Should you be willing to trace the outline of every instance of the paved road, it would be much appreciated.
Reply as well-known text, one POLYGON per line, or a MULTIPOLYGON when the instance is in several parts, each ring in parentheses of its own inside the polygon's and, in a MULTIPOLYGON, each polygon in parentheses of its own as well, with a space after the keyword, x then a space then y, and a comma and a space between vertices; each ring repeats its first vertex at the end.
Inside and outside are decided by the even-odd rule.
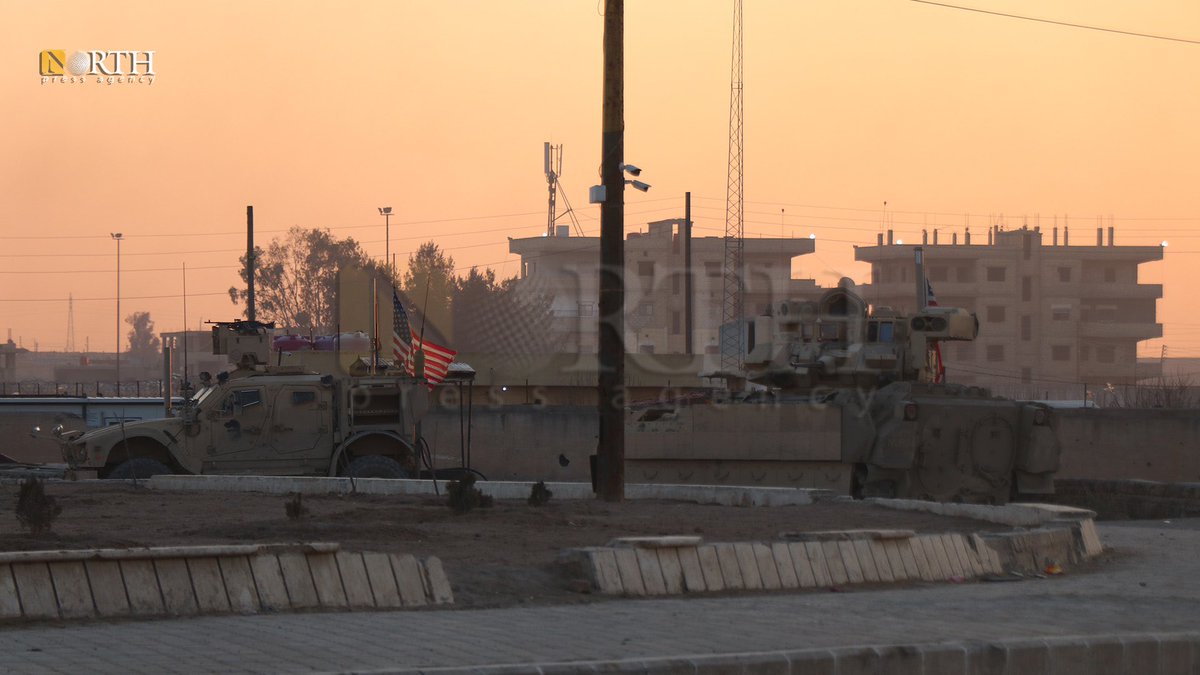
POLYGON ((111 672, 116 673, 283 672, 294 673, 679 656, 877 644, 910 644, 1034 637, 1196 631, 1200 621, 1200 518, 1190 520, 1103 524, 1099 531, 1114 554, 1094 572, 1026 582, 924 585, 919 587, 837 593, 824 592, 709 599, 628 600, 587 605, 489 610, 220 617, 11 629, 0 632, 0 672, 111 672))

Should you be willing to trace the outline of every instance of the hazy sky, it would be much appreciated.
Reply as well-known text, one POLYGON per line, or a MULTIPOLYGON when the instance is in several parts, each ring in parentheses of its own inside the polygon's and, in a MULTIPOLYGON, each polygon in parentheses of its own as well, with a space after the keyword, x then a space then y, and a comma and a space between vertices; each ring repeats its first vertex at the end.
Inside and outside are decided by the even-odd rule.
MULTIPOLYGON (((542 141, 565 145, 564 183, 589 235, 598 233, 598 208, 586 205, 587 186, 599 182, 602 19, 598 0, 371 1, 367 2, 5 2, 0 8, 0 322, 28 347, 60 351, 67 341, 67 296, 73 293, 76 345, 111 351, 116 340, 114 231, 122 231, 122 314, 148 309, 160 331, 183 327, 181 266, 188 265, 188 325, 240 316, 227 297, 244 244, 244 206, 254 204, 260 244, 294 225, 328 228, 383 256, 385 227, 376 207, 394 206, 391 248, 402 260, 420 243, 434 238, 460 266, 486 265, 509 277, 518 271, 505 239, 544 231, 547 187, 542 172, 542 141), (41 83, 38 54, 45 49, 155 51, 153 84, 41 83)), ((1114 220, 1119 245, 1170 242, 1165 261, 1142 266, 1142 281, 1168 284, 1159 311, 1166 338, 1143 344, 1145 353, 1200 357, 1200 318, 1187 298, 1200 295, 1200 204, 1199 45, 1057 26, 898 0, 747 0, 745 14, 746 229, 749 236, 818 236, 817 255, 801 258, 797 272, 826 284, 845 274, 862 280, 866 267, 852 262, 852 244, 873 244, 885 200, 899 238, 918 238, 922 226, 985 231, 990 216, 1004 214, 1010 227, 1069 218, 1078 243, 1091 242, 1098 217, 1114 220)), ((683 192, 693 191, 698 235, 721 233, 724 223, 732 0, 626 0, 626 161, 642 166, 650 193, 627 192, 627 227, 682 214, 683 192)), ((1192 0, 962 0, 965 6, 1200 41, 1200 4, 1192 0)))

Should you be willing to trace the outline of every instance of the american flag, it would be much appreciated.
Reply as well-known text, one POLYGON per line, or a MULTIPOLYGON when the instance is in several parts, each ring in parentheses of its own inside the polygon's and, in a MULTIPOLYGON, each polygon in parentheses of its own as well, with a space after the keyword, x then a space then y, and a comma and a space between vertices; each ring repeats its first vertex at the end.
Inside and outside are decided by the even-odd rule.
POLYGON ((423 351, 425 358, 424 375, 430 389, 444 380, 457 352, 429 341, 423 341, 412 333, 407 313, 394 290, 393 295, 393 355, 397 363, 402 363, 405 371, 414 376, 414 356, 416 351, 423 351))
MULTIPOLYGON (((940 341, 935 341, 932 348, 931 361, 931 365, 935 384, 943 383, 945 378, 945 367, 940 346, 940 341)), ((931 284, 926 277, 926 306, 939 306, 931 284)))

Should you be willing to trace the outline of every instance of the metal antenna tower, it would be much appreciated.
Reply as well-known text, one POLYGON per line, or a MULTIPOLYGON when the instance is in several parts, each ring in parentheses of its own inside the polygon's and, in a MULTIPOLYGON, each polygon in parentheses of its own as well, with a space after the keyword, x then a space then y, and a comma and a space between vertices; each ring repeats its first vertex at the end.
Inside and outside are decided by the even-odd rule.
POLYGON ((558 177, 561 173, 562 155, 562 145, 555 146, 548 142, 544 142, 544 171, 548 184, 548 216, 546 236, 551 237, 555 236, 555 222, 557 218, 556 207, 556 198, 558 190, 558 177))
POLYGON ((734 0, 733 35, 728 153, 726 224, 724 241, 723 302, 721 341, 721 371, 728 373, 741 372, 743 352, 742 326, 744 295, 744 216, 743 193, 744 176, 743 77, 743 0, 734 0))
POLYGON ((544 171, 548 184, 548 207, 547 236, 556 236, 556 225, 558 220, 565 216, 569 217, 572 224, 578 236, 583 236, 583 232, 565 191, 559 179, 562 174, 563 148, 561 144, 556 146, 548 142, 544 142, 544 171), (560 195, 567 208, 561 214, 557 212, 556 201, 560 195))
POLYGON ((69 294, 68 305, 67 333, 66 344, 64 351, 69 353, 76 351, 75 328, 73 301, 73 294, 69 294))

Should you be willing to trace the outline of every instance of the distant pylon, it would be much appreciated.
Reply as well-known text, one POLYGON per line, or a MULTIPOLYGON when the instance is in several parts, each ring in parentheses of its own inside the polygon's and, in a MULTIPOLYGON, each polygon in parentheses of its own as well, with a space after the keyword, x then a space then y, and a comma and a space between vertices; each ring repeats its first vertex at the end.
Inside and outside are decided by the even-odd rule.
POLYGON ((727 373, 737 373, 741 371, 743 360, 743 346, 742 329, 744 290, 744 251, 743 156, 744 138, 743 115, 743 33, 742 28, 743 0, 734 0, 733 52, 732 56, 728 156, 726 221, 724 243, 722 332, 720 338, 721 370, 727 373))
POLYGON ((68 353, 76 351, 75 328, 73 301, 73 294, 69 294, 66 345, 64 351, 68 353))

